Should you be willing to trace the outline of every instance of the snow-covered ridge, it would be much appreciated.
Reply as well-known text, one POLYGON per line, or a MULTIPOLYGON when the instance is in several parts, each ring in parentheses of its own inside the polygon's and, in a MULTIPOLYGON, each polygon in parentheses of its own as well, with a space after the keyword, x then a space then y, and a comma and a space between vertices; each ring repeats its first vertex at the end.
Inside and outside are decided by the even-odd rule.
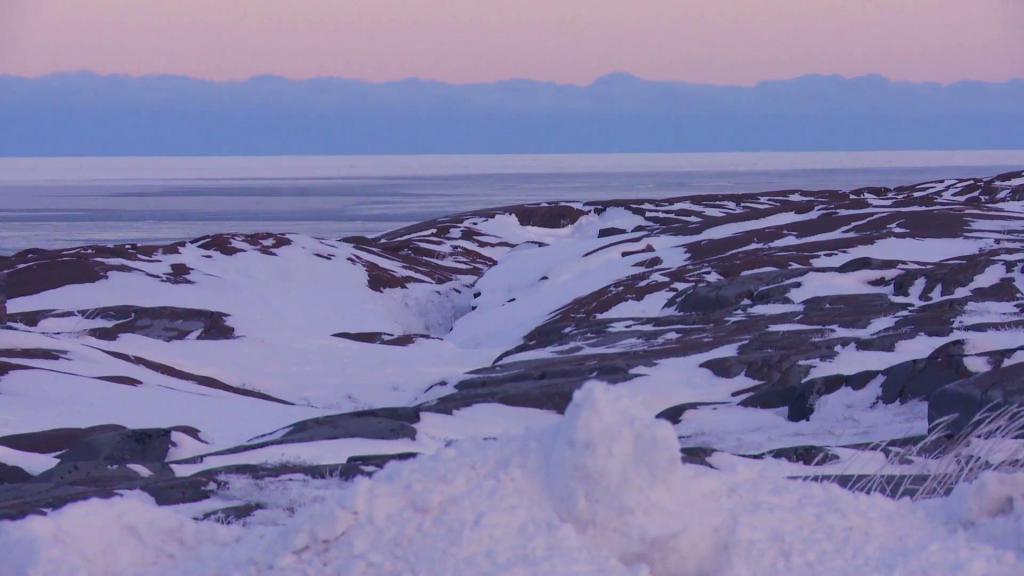
MULTIPOLYGON (((373 474, 387 463, 496 438, 548 433, 583 384, 598 379, 629 397, 635 412, 668 421, 685 459, 726 473, 747 470, 775 478, 874 471, 877 453, 863 451, 866 443, 919 436, 944 415, 968 419, 989 401, 1020 402, 1024 349, 1024 171, 990 177, 843 191, 782 191, 737 195, 515 206, 449 216, 370 238, 321 239, 289 234, 216 235, 164 246, 97 246, 63 250, 30 250, 0 260, 9 299, 9 325, 0 332, 0 518, 18 518, 80 500, 137 489, 191 517, 226 508, 231 518, 270 515, 276 504, 238 489, 252 481, 264 490, 296 475, 348 479, 373 474)), ((649 545, 603 534, 614 561, 658 566, 678 559, 649 556, 649 545)), ((576 508, 558 512, 574 527, 602 522, 587 515, 617 513, 576 508)))

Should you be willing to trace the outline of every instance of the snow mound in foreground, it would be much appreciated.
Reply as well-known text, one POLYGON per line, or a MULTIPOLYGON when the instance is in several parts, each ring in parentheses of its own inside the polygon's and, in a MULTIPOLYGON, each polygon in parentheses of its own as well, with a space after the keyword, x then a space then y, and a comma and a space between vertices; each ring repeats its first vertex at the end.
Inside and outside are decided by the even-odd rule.
POLYGON ((270 508, 255 514, 244 527, 192 521, 180 510, 159 507, 135 494, 113 502, 89 501, 67 507, 48 516, 0 524, 1 572, 15 574, 202 574, 499 575, 569 574, 642 576, 813 574, 1021 574, 1024 568, 1024 484, 1021 477, 990 478, 959 490, 948 499, 917 504, 845 492, 837 487, 759 476, 754 472, 724 472, 680 464, 676 437, 668 423, 653 419, 627 391, 592 382, 578 392, 564 419, 547 429, 518 437, 464 442, 416 460, 391 464, 373 478, 348 484, 325 480, 263 483, 256 493, 270 508))

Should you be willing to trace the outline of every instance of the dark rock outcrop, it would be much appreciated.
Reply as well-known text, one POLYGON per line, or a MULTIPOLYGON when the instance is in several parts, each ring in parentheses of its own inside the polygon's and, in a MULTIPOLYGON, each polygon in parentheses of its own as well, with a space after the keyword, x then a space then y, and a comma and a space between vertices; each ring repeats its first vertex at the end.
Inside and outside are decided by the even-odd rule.
POLYGON ((972 376, 946 385, 936 391, 929 397, 928 408, 929 423, 933 428, 940 422, 946 422, 944 430, 950 434, 959 433, 981 414, 1010 407, 1019 407, 1024 411, 1024 363, 1017 363, 972 376))
POLYGON ((435 337, 424 334, 406 334, 398 335, 382 332, 340 332, 331 335, 334 337, 345 339, 357 342, 372 344, 378 344, 392 346, 407 346, 421 339, 438 339, 435 337))
POLYGON ((56 456, 63 462, 75 462, 92 461, 117 464, 163 462, 171 446, 171 429, 153 428, 151 429, 128 429, 99 432, 78 439, 69 444, 64 451, 56 456))
POLYGON ((233 386, 211 377, 185 371, 163 363, 157 362, 141 356, 122 353, 109 350, 97 349, 102 352, 119 360, 142 367, 165 376, 191 382, 200 386, 258 399, 284 404, 292 404, 292 403, 258 391, 233 386))
POLYGON ((66 450, 75 443, 86 440, 93 436, 127 430, 124 426, 110 424, 81 428, 60 428, 27 433, 9 435, 0 437, 0 446, 22 451, 43 454, 52 454, 66 450))
POLYGON ((15 484, 25 482, 32 479, 32 475, 23 469, 17 466, 7 464, 0 462, 0 484, 15 484))
POLYGON ((227 323, 228 315, 223 312, 166 306, 158 307, 145 307, 123 305, 74 311, 44 310, 24 312, 9 315, 10 321, 34 328, 47 319, 81 318, 86 321, 102 320, 111 322, 111 326, 88 328, 83 332, 97 339, 112 341, 124 334, 132 334, 165 341, 181 340, 194 335, 198 340, 220 340, 234 337, 234 328, 227 323))
POLYGON ((229 454, 235 454, 275 445, 352 438, 360 438, 380 440, 415 439, 417 429, 412 425, 419 421, 419 410, 415 408, 382 408, 321 417, 295 423, 284 428, 253 438, 249 442, 235 447, 209 453, 173 462, 177 463, 202 463, 206 457, 229 454))

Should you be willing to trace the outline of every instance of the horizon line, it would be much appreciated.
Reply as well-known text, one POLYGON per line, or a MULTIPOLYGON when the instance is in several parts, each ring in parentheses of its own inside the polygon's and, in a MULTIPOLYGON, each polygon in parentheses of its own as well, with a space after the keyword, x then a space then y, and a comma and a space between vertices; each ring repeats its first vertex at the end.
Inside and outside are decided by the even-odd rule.
POLYGON ((515 77, 487 81, 469 82, 455 82, 419 76, 411 76, 387 80, 371 80, 338 75, 322 75, 302 77, 289 76, 273 73, 260 74, 238 78, 212 78, 185 74, 156 72, 140 74, 116 72, 102 72, 86 69, 52 71, 44 74, 29 75, 0 72, 0 78, 12 78, 26 80, 39 80, 56 77, 81 76, 138 80, 169 78, 190 80, 214 84, 242 84, 263 80, 278 80, 297 83, 314 81, 333 80, 374 85, 390 85, 416 82, 457 87, 496 85, 514 83, 524 83, 583 88, 593 87, 604 81, 622 79, 654 84, 705 86, 728 88, 754 88, 765 84, 782 83, 805 79, 836 79, 844 81, 871 80, 880 80, 891 84, 930 85, 946 87, 963 84, 1002 85, 1024 82, 1024 77, 1013 77, 1002 81, 980 80, 967 78, 949 82, 902 80, 892 78, 880 73, 869 73, 850 76, 837 73, 808 73, 788 77, 763 79, 750 84, 699 82, 677 79, 650 79, 625 71, 611 71, 597 76, 588 83, 579 83, 515 77))
POLYGON ((598 156, 673 156, 686 155, 690 156, 759 155, 771 154, 790 155, 824 154, 839 155, 865 155, 883 153, 904 153, 941 154, 959 153, 970 154, 1001 153, 1024 153, 1024 147, 1018 148, 892 148, 850 149, 835 148, 821 149, 782 149, 694 151, 658 152, 639 152, 635 151, 615 152, 476 152, 436 153, 424 152, 311 154, 277 153, 226 154, 167 154, 153 155, 149 154, 127 155, 62 155, 28 156, 0 154, 0 162, 7 160, 52 160, 101 159, 106 160, 129 159, 168 159, 191 158, 218 159, 247 158, 334 158, 341 157, 364 158, 370 157, 385 158, 483 156, 500 157, 598 156))

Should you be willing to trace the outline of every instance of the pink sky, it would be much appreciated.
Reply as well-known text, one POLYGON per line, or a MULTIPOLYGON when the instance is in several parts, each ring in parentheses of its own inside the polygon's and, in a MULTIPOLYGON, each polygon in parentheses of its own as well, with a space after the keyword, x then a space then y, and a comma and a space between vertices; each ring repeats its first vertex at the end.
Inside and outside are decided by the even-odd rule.
POLYGON ((812 73, 864 74, 880 73, 895 79, 949 82, 964 79, 999 81, 1024 75, 1024 0, 385 0, 0 0, 0 73, 31 75, 70 70, 139 74, 172 73, 219 79, 236 79, 262 74, 302 77, 333 75, 372 80, 390 80, 413 76, 456 82, 490 81, 516 77, 584 84, 609 71, 627 71, 646 78, 740 84, 812 73))

